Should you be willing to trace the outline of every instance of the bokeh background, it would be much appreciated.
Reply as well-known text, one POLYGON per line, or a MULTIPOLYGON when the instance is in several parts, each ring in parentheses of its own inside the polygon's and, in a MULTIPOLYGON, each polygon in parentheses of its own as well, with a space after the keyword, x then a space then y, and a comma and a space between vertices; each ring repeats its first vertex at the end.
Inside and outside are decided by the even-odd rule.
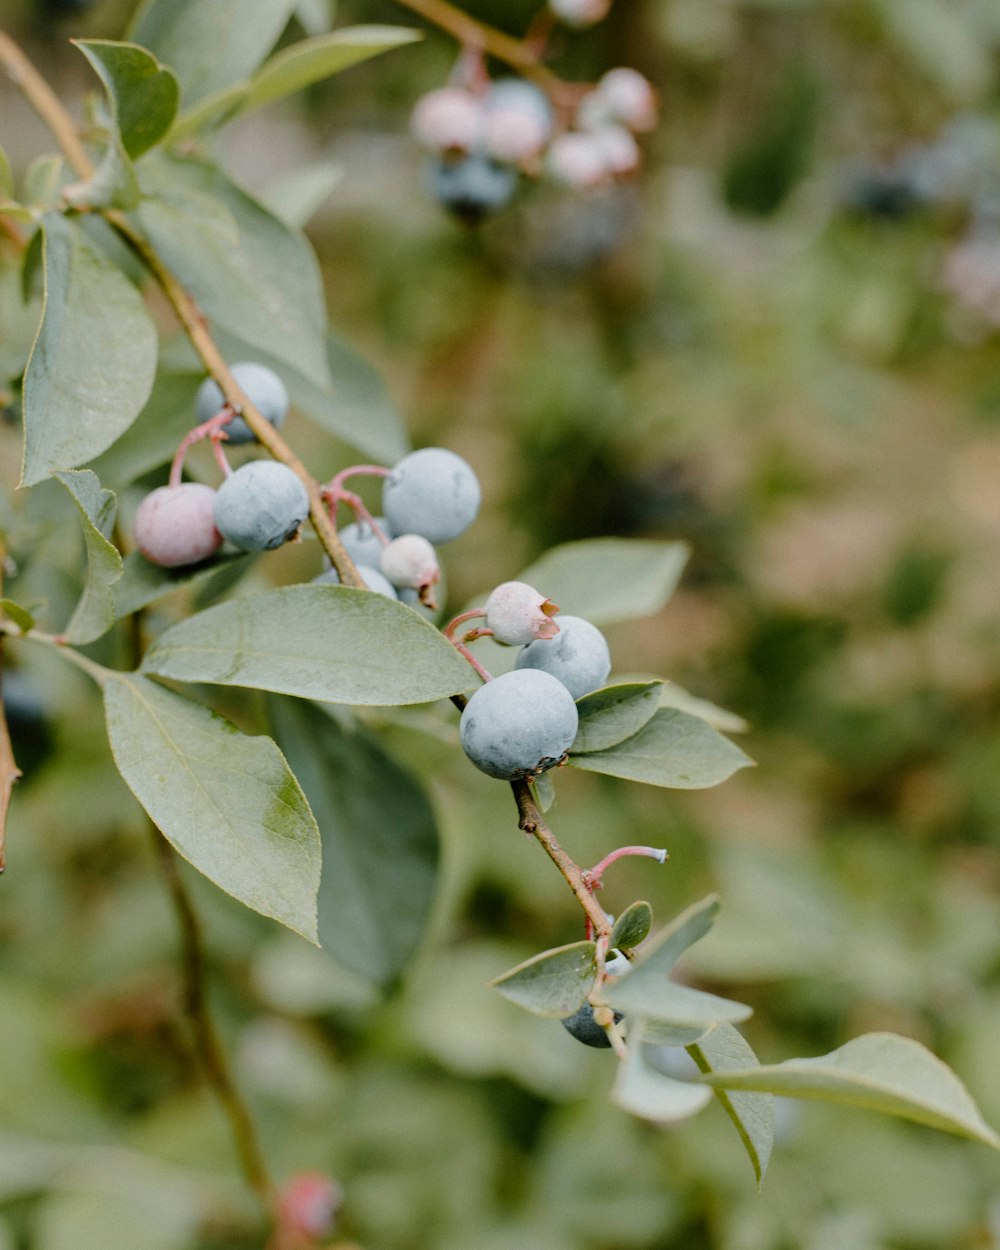
MULTIPOLYGON (((638 179, 590 196, 525 184, 511 208, 472 233, 435 205, 406 121, 415 98, 444 81, 456 49, 437 33, 232 127, 222 142, 227 166, 255 192, 280 187, 302 162, 334 162, 343 174, 308 226, 324 267, 331 322, 380 368, 417 444, 442 443, 465 455, 483 479, 487 503, 479 523, 447 552, 449 598, 456 610, 557 542, 598 535, 685 538, 693 553, 681 589, 661 615, 608 630, 617 672, 661 674, 750 723, 740 742, 760 764, 711 792, 687 796, 579 773, 560 779, 555 832, 584 865, 626 840, 670 847, 666 868, 640 860, 613 868, 602 899, 611 911, 644 896, 662 922, 713 888, 724 897, 722 919, 686 965, 707 986, 755 1005, 746 1033, 762 1059, 823 1053, 860 1031, 888 1028, 922 1040, 956 1068, 995 1127, 1000 1120, 1000 9, 994 0, 621 0, 595 30, 556 39, 558 70, 581 80, 630 63, 657 83, 663 112, 638 179)), ((433 927, 405 983, 387 999, 329 959, 191 879, 205 917, 213 1000, 276 1173, 329 1168, 346 1187, 343 1237, 369 1250, 979 1250, 1000 1245, 1000 1167, 985 1148, 863 1112, 783 1104, 780 1139, 762 1197, 728 1123, 717 1107, 669 1132, 633 1120, 606 1103, 613 1061, 499 999, 485 982, 532 951, 578 937, 578 914, 561 878, 516 828, 509 796, 459 757, 453 725, 428 737, 404 719, 384 726, 395 751, 426 778, 443 828, 443 877, 433 927)), ((0 887, 0 1249, 8 1250, 238 1250, 258 1244, 224 1120, 192 1070, 177 1015, 176 933, 138 809, 109 766, 93 692, 22 648, 22 676, 43 692, 46 724, 20 727, 25 779, 13 802, 10 872, 0 887)), ((0 13, 71 100, 91 85, 69 34, 118 36, 129 5, 0 1, 0 13)), ((10 90, 0 89, 0 141, 21 167, 48 142, 10 90)), ((530 0, 469 0, 463 7, 518 34, 535 9, 530 0)), ((343 465, 346 453, 301 420, 290 435, 318 471, 343 465)), ((404 10, 378 0, 341 0, 337 22, 409 22, 404 10)), ((298 551, 276 556, 263 575, 279 581, 312 575, 298 551)))

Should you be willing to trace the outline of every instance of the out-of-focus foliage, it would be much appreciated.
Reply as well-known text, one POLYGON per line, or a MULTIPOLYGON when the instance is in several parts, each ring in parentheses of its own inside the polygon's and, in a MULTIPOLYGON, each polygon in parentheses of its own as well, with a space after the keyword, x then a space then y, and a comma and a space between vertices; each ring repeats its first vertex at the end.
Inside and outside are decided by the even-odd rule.
MULTIPOLYGON (((669 846, 669 865, 634 860, 609 872, 603 905, 648 897, 660 922, 712 888, 724 898, 717 929, 686 958, 685 973, 756 1010, 744 1031, 763 1062, 832 1051, 856 1032, 893 1029, 925 1042, 962 1074, 989 1122, 1000 1122, 996 1035, 1000 1024, 1000 274, 996 6, 928 0, 618 1, 607 23, 566 43, 563 69, 583 79, 627 59, 658 83, 664 118, 640 181, 581 199, 539 186, 476 234, 451 223, 430 200, 405 121, 414 98, 443 80, 454 50, 442 36, 311 89, 304 104, 261 109, 226 136, 226 160, 243 181, 280 198, 286 167, 334 161, 344 176, 310 220, 333 320, 382 367, 417 444, 441 440, 468 458, 483 479, 488 510, 449 560, 449 598, 456 610, 557 542, 602 535, 688 539, 695 557, 673 602, 656 618, 608 627, 619 677, 658 673, 750 720, 747 749, 760 765, 709 794, 687 797, 576 770, 561 780, 551 822, 582 864, 624 841, 669 846)), ((720 1108, 669 1132, 638 1123, 606 1103, 614 1061, 501 998, 486 983, 533 952, 582 937, 566 885, 516 829, 508 795, 468 768, 455 746, 410 732, 416 709, 385 725, 399 757, 428 776, 443 829, 445 889, 418 962, 395 997, 193 879, 211 955, 212 993, 276 1172, 329 1168, 345 1186, 344 1235, 373 1250, 978 1250, 1000 1242, 996 1161, 981 1148, 913 1125, 820 1105, 779 1104, 779 1141, 762 1198, 720 1108)), ((224 1122, 198 1081, 177 1016, 176 934, 141 817, 96 734, 97 694, 25 649, 13 649, 20 679, 44 692, 20 719, 28 779, 16 790, 9 876, 0 883, 0 1246, 23 1250, 232 1250, 257 1243, 224 1122)), ((109 0, 69 23, 67 5, 4 2, 3 19, 32 26, 51 73, 83 81, 62 34, 118 35, 125 5, 109 0)), ((66 551, 36 594, 72 611, 81 559, 66 551)), ((533 5, 485 0, 467 7, 516 31, 533 5)), ((340 0, 342 21, 397 21, 392 3, 340 0)), ((321 473, 325 443, 304 423, 289 436, 321 473)), ((233 698, 241 728, 260 728, 262 708, 233 698)), ((5 481, 17 439, 0 431, 5 481)))

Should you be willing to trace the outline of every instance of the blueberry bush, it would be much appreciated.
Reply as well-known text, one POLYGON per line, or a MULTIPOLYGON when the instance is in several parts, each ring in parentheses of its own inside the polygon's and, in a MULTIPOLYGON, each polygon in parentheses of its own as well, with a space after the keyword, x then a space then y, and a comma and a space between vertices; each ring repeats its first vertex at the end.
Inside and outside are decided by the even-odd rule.
MULTIPOLYGON (((9 965, 7 1076, 44 1097, 1 1096, 0 1247, 310 1247, 687 1246, 700 1234, 649 1161, 657 1125, 677 1144, 712 1103, 735 1132, 709 1148, 722 1161, 713 1245, 780 1250, 796 1238, 753 1193, 803 1100, 859 1107, 998 1149, 1000 1142, 955 1070, 884 1016, 819 1053, 783 1036, 774 1053, 754 1053, 752 976, 713 975, 710 932, 726 896, 691 894, 667 912, 625 892, 605 911, 605 877, 645 883, 668 858, 665 846, 634 843, 613 809, 645 810, 633 787, 692 792, 722 786, 748 766, 740 718, 662 678, 616 668, 613 631, 666 610, 691 553, 678 538, 572 535, 455 598, 445 545, 469 543, 489 502, 490 462, 435 444, 415 449, 379 372, 329 325, 321 269, 302 227, 323 169, 289 173, 284 198, 234 180, 222 155, 228 128, 371 59, 373 75, 421 55, 425 27, 452 41, 447 78, 411 101, 411 140, 426 153, 425 189, 469 231, 550 193, 619 220, 657 126, 657 94, 646 75, 612 61, 585 82, 573 77, 574 40, 597 34, 612 5, 550 0, 513 35, 443 0, 400 0, 423 25, 330 24, 328 6, 279 0, 145 0, 120 38, 76 37, 73 53, 91 76, 85 120, 77 119, 13 36, 0 30, 0 64, 50 134, 55 149, 19 163, 0 153, 0 385, 4 407, 0 551, 0 893, 13 930, 45 933, 38 915, 83 901, 59 898, 59 880, 95 897, 34 966, 45 985, 88 975, 114 995, 95 1016, 111 1043, 161 1031, 137 1058, 110 1043, 82 1053, 47 997, 29 989, 23 953, 9 965), (460 1200, 487 1207, 492 1135, 448 1136, 472 1105, 438 1079, 398 1099, 391 1063, 368 1074, 352 1102, 338 1086, 359 1054, 382 1044, 365 1019, 403 1009, 438 1065, 517 1085, 509 1114, 527 1149, 540 1098, 563 1081, 599 1090, 604 1103, 553 1134, 541 1182, 518 1215, 462 1225, 460 1200), (555 880, 575 910, 505 966, 498 946, 454 932, 451 970, 420 963, 461 849, 438 828, 442 804, 465 840, 527 835, 535 845, 501 871, 555 880), (75 873, 61 877, 19 866, 42 821, 75 873), (464 1157, 437 1189, 418 1160, 438 1135, 464 1157), (180 1003, 158 985, 163 944, 177 942, 180 1003), (546 1191, 572 1214, 546 1239, 546 1191), (197 1093, 171 1126, 171 1109, 198 1073, 197 1093), (744 1185, 729 1177, 740 1149, 749 1161, 744 1185), (582 865, 570 812, 595 862, 582 865), (242 1029, 252 999, 272 1010, 242 1029), (230 977, 245 947, 260 953, 230 977), (241 1174, 210 1165, 232 1154, 241 1174)), ((946 213, 974 181, 948 130, 883 166, 853 173, 842 212, 884 223, 917 211, 946 213)), ((809 90, 793 83, 796 104, 724 169, 721 192, 731 209, 755 219, 777 210, 800 175, 809 90)), ((792 929, 770 937, 767 895, 750 874, 735 883, 763 949, 831 961, 822 905, 805 889, 792 929)), ((809 1222, 810 1247, 908 1245, 907 1235, 874 1231, 849 1203, 809 1222)), ((989 322, 995 310, 961 256, 989 227, 975 219, 947 263, 948 282, 989 322)), ((893 1156, 866 1118, 868 1186, 893 1156)), ((758 643, 766 656, 805 645, 800 621, 758 643)), ((903 568, 885 610, 920 617, 903 568)), ((505 534, 492 527, 490 569, 503 565, 505 534)))

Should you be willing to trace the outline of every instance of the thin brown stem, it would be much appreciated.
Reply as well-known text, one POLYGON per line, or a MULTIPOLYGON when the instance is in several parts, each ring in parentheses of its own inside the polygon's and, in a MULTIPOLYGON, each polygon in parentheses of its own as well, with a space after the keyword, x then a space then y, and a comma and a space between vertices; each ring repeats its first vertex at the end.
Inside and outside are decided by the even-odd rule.
POLYGON ((273 1211, 274 1189, 250 1113, 233 1078, 225 1051, 220 1042, 208 1005, 205 978, 205 959, 200 921, 179 871, 175 853, 154 826, 150 825, 158 859, 179 923, 183 956, 184 1008, 192 1029, 196 1051, 206 1078, 219 1100, 230 1123, 243 1171, 250 1185, 267 1211, 273 1211))
POLYGON ((536 803, 528 780, 521 779, 510 782, 519 815, 519 827, 538 841, 565 879, 580 903, 597 938, 606 943, 610 935, 610 926, 606 915, 597 902, 587 882, 583 871, 560 845, 546 823, 536 803))
POLYGON ((575 93, 576 89, 572 84, 568 84, 539 60, 539 48, 526 41, 512 37, 473 17, 446 0, 396 0, 399 4, 455 37, 463 45, 475 47, 518 70, 522 75, 533 80, 558 101, 564 102, 568 91, 575 93))
POLYGON ((22 92, 52 132, 69 163, 82 178, 90 178, 94 172, 94 166, 78 135, 76 126, 58 98, 16 42, 0 29, 0 62, 10 79, 22 92))

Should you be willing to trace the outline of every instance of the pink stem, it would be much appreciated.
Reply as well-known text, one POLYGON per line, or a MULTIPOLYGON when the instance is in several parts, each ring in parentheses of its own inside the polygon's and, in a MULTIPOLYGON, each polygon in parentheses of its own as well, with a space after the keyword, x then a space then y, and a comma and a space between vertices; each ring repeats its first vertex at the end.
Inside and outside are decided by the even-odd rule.
POLYGON ((482 680, 485 683, 493 680, 492 676, 478 661, 464 644, 456 639, 450 637, 448 639, 460 654, 465 658, 482 680))
POLYGON ((378 541, 384 546, 389 546, 390 539, 360 498, 354 493, 345 493, 339 498, 354 512, 356 519, 369 525, 378 541))
POLYGON ((592 869, 584 872, 584 879, 592 891, 601 888, 602 883, 601 879, 606 869, 619 859, 628 856, 641 856, 655 859, 662 864, 666 862, 668 855, 667 850, 643 846, 626 846, 617 849, 606 856, 592 869))
POLYGON ((442 632, 449 640, 453 640, 452 636, 455 629, 459 625, 469 620, 482 618, 486 615, 484 609, 475 609, 461 613, 450 621, 444 627, 442 632))
POLYGON ((348 467, 336 474, 325 490, 332 496, 339 499, 343 494, 343 483, 352 476, 363 475, 381 477, 388 477, 393 470, 380 466, 370 465, 360 465, 348 467))
POLYGON ((227 437, 223 431, 212 432, 211 438, 213 455, 220 470, 224 478, 231 475, 232 469, 225 454, 223 443, 227 437))
POLYGON ((191 446, 207 437, 214 437, 217 432, 220 438, 226 437, 222 429, 236 414, 233 408, 227 405, 214 416, 205 422, 193 428, 182 440, 173 459, 168 480, 171 487, 175 487, 181 484, 184 461, 188 450, 191 446))

